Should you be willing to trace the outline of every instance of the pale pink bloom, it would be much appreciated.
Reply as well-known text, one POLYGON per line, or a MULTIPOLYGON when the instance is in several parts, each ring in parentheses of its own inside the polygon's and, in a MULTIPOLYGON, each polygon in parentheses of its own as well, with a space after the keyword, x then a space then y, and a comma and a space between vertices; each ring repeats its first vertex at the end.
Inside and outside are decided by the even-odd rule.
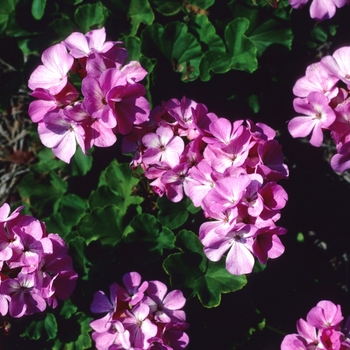
POLYGON ((129 331, 125 330, 123 325, 120 321, 116 320, 110 320, 107 324, 107 330, 103 331, 96 329, 94 321, 90 323, 91 328, 96 331, 91 334, 91 338, 95 341, 95 345, 98 350, 106 350, 117 349, 115 350, 124 349, 131 349, 130 339, 130 335, 129 331))
POLYGON ((299 116, 292 119, 288 124, 288 129, 293 137, 306 137, 311 133, 310 143, 314 146, 319 147, 323 141, 323 133, 322 129, 327 128, 335 121, 335 114, 333 110, 329 105, 329 101, 327 97, 322 94, 317 92, 309 93, 307 100, 299 98, 295 99, 293 104, 295 110, 299 113, 305 114, 307 116, 299 116))
POLYGON ((121 68, 121 72, 126 76, 128 82, 132 84, 132 83, 141 81, 148 73, 140 64, 138 61, 130 61, 130 62, 126 64, 121 68))
MULTIPOLYGON (((348 46, 344 46, 335 51, 332 56, 326 56, 322 58, 321 63, 325 66, 328 71, 330 75, 332 75, 341 80, 348 85, 350 84, 350 61, 349 63, 350 47, 348 46)), ((347 0, 343 0, 341 1, 348 2, 347 0)))
POLYGON ((214 188, 209 191, 203 200, 204 210, 219 213, 228 209, 233 208, 238 204, 242 197, 245 190, 251 181, 250 177, 243 174, 237 177, 226 177, 217 181, 214 188))
POLYGON ((206 160, 202 160, 197 166, 193 167, 189 170, 189 179, 185 182, 184 187, 186 195, 192 200, 193 204, 197 207, 201 206, 202 200, 211 189, 215 187, 215 181, 212 176, 213 170, 206 160))
POLYGON ((51 95, 56 95, 66 86, 67 82, 67 74, 72 66, 74 59, 72 56, 67 53, 66 47, 62 44, 57 44, 50 47, 43 52, 42 57, 42 61, 43 65, 39 65, 34 71, 31 75, 28 84, 29 88, 33 90, 40 88, 47 89, 51 95))
POLYGON ((67 163, 69 163, 76 150, 76 141, 78 143, 84 153, 85 153, 84 137, 85 133, 81 125, 67 117, 61 109, 57 112, 51 112, 45 115, 44 121, 38 124, 38 131, 41 141, 46 147, 51 148, 54 154, 60 159, 67 163))
POLYGON ((218 118, 209 124, 209 131, 212 137, 203 137, 203 140, 207 143, 215 147, 220 148, 228 145, 235 139, 240 136, 244 129, 242 125, 243 120, 237 120, 232 123, 228 120, 224 118, 218 118))
POLYGON ((232 167, 241 167, 247 158, 249 150, 251 146, 250 141, 251 136, 249 130, 245 130, 240 133, 240 135, 231 140, 228 145, 222 146, 219 148, 217 144, 209 144, 206 148, 204 152, 204 158, 210 163, 212 168, 218 172, 223 173, 227 168, 232 167))
POLYGON ((149 133, 145 135, 142 139, 143 144, 147 148, 143 156, 143 162, 146 164, 153 164, 157 163, 161 161, 167 163, 170 167, 174 167, 179 163, 180 155, 184 149, 184 143, 182 139, 178 136, 174 136, 172 129, 168 127, 159 127, 156 131, 156 133, 149 133))
POLYGON ((70 50, 70 54, 75 58, 80 58, 85 56, 89 56, 91 53, 100 52, 106 52, 112 48, 116 43, 111 41, 105 41, 106 37, 105 28, 88 31, 85 35, 79 32, 74 32, 67 37, 62 43, 70 50))
POLYGON ((296 96, 300 97, 305 98, 312 92, 318 92, 323 94, 330 99, 334 98, 338 93, 338 88, 335 86, 339 79, 333 75, 330 74, 328 69, 320 62, 318 62, 308 66, 305 73, 305 76, 297 80, 293 88, 293 92, 296 96))
MULTIPOLYGON (((313 0, 310 6, 310 14, 311 18, 321 21, 332 18, 335 14, 336 8, 340 8, 348 4, 348 0, 313 0)), ((291 6, 295 8, 299 8, 305 5, 309 0, 289 0, 291 6)))
POLYGON ((307 316, 307 322, 311 325, 319 329, 324 328, 333 327, 337 327, 344 318, 342 314, 340 305, 336 305, 330 301, 326 300, 321 300, 323 301, 318 302, 316 306, 310 310, 307 316))
POLYGON ((226 258, 226 268, 232 275, 240 275, 250 273, 252 272, 254 264, 254 258, 252 254, 252 249, 253 237, 256 230, 253 226, 241 224, 235 225, 235 224, 227 229, 217 229, 215 234, 211 234, 210 240, 208 236, 205 242, 204 252, 210 261, 219 261, 223 255, 228 251, 226 258))

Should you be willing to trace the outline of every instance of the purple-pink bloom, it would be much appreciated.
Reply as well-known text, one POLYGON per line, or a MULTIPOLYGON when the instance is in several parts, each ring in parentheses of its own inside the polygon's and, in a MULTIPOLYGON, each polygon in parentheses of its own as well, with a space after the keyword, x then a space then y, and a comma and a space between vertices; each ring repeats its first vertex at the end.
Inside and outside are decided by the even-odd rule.
POLYGON ((156 325, 152 323, 148 317, 150 313, 150 309, 149 306, 143 303, 139 303, 135 305, 131 311, 126 311, 127 317, 123 320, 123 324, 125 328, 130 332, 130 340, 133 345, 140 348, 147 349, 149 345, 149 341, 152 337, 156 336, 158 329, 156 325))
POLYGON ((136 305, 140 301, 141 301, 144 296, 144 292, 148 287, 148 282, 145 281, 141 283, 142 279, 140 274, 136 272, 129 272, 124 275, 122 279, 124 284, 125 288, 121 287, 122 286, 117 285, 117 295, 120 300, 128 302, 131 305, 136 305))
POLYGON ((147 297, 142 301, 150 307, 150 311, 153 315, 154 319, 158 322, 164 323, 177 322, 182 322, 186 320, 185 312, 183 310, 179 310, 185 305, 186 301, 181 290, 176 290, 172 291, 167 294, 167 289, 166 285, 159 281, 149 281, 148 287, 145 293, 146 293, 147 297))
POLYGON ((10 296, 9 312, 12 317, 18 318, 24 315, 29 315, 38 312, 44 311, 46 308, 46 303, 40 294, 40 293, 35 287, 35 278, 33 274, 27 274, 19 273, 17 278, 5 279, 7 280, 3 281, 0 287, 0 294, 4 294, 10 296))

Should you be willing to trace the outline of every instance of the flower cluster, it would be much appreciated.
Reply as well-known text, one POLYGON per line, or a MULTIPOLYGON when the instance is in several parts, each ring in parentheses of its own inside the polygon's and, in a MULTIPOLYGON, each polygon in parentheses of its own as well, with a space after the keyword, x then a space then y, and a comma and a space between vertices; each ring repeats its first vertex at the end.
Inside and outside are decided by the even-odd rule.
POLYGON ((0 209, 0 312, 3 316, 9 313, 13 317, 17 318, 35 313, 45 311, 47 304, 54 308, 58 305, 57 298, 63 300, 68 299, 74 290, 78 276, 72 267, 72 260, 68 253, 67 245, 58 234, 47 233, 44 223, 31 216, 19 214, 22 207, 17 208, 11 215, 9 206, 6 202, 0 209))
POLYGON ((333 169, 338 172, 343 172, 350 169, 350 98, 349 94, 350 82, 350 47, 342 47, 334 52, 332 56, 329 55, 322 58, 320 62, 314 63, 307 67, 305 76, 299 79, 294 86, 293 93, 298 97, 294 99, 294 108, 296 112, 302 114, 290 120, 288 127, 289 131, 293 137, 305 137, 311 134, 310 142, 313 146, 320 147, 323 141, 323 130, 330 130, 330 134, 336 145, 337 152, 332 158, 330 162, 333 169))
MULTIPOLYGON (((349 0, 312 0, 310 7, 310 17, 316 20, 321 21, 326 20, 332 18, 335 14, 337 8, 341 8, 347 4, 349 4, 349 0)), ((303 7, 310 0, 289 0, 289 2, 292 7, 297 9, 303 7)))
POLYGON ((196 206, 202 208, 206 217, 214 220, 204 223, 200 228, 199 237, 204 246, 204 252, 211 261, 218 261, 227 251, 226 267, 229 272, 236 275, 253 272, 254 256, 264 265, 268 258, 278 258, 285 249, 278 236, 287 232, 284 228, 276 226, 275 222, 280 218, 280 211, 285 205, 288 198, 287 193, 276 181, 288 177, 288 168, 283 162, 284 158, 279 144, 275 139, 275 131, 263 123, 254 124, 251 120, 238 120, 233 122, 209 113, 205 105, 183 97, 181 101, 172 99, 151 111, 149 122, 134 129, 123 141, 123 152, 135 151, 131 166, 141 165, 155 192, 161 195, 165 194, 172 202, 179 202, 186 194, 196 206))
POLYGON ((307 315, 306 320, 302 319, 298 320, 296 325, 298 334, 288 334, 283 340, 281 346, 281 350, 295 350, 312 349, 314 350, 329 349, 343 350, 350 349, 350 340, 348 337, 349 333, 350 319, 348 319, 344 328, 344 334, 341 330, 341 323, 344 318, 342 314, 340 305, 336 305, 330 301, 324 300, 319 302, 316 306, 311 309, 307 315))
POLYGON ((100 350, 119 350, 124 349, 143 350, 181 350, 187 346, 189 339, 184 331, 188 326, 185 313, 181 308, 185 305, 186 300, 180 290, 175 290, 168 293, 166 285, 159 281, 142 281, 140 274, 136 272, 126 273, 122 278, 124 286, 114 283, 110 286, 110 293, 109 297, 102 291, 95 292, 91 307, 91 311, 96 314, 105 314, 102 318, 95 320, 90 323, 93 330, 92 337, 95 342, 96 348, 100 350))
POLYGON ((28 84, 29 88, 33 90, 31 95, 39 100, 32 101, 29 107, 29 114, 33 122, 38 123, 38 131, 40 139, 45 146, 50 148, 57 157, 68 163, 75 152, 77 142, 85 154, 92 146, 105 147, 113 145, 116 141, 116 134, 127 135, 133 127, 148 120, 149 112, 149 104, 144 96, 145 90, 143 85, 139 83, 147 74, 137 61, 132 61, 126 64, 127 52, 120 42, 105 41, 106 37, 105 28, 89 31, 86 35, 76 32, 70 35, 63 41, 46 49, 42 55, 42 64, 35 69, 31 75, 28 84), (81 86, 81 93, 73 84, 81 86))

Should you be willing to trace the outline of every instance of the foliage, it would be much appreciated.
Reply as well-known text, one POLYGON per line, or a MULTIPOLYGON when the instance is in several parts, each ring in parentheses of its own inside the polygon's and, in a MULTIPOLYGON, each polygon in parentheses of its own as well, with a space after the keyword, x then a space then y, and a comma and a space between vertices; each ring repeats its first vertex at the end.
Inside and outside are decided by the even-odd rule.
MULTIPOLYGON (((296 80, 304 74, 306 66, 321 59, 343 44, 348 25, 340 13, 350 14, 347 7, 338 10, 334 18, 316 25, 308 15, 308 9, 292 10, 287 0, 272 1, 260 0, 232 0, 225 3, 213 0, 92 0, 88 2, 73 0, 55 2, 44 0, 3 0, 0 9, 0 108, 4 113, 1 117, 9 115, 8 101, 20 90, 28 94, 27 83, 30 75, 40 63, 39 57, 46 48, 63 40, 73 32, 84 32, 105 26, 108 40, 123 41, 129 54, 127 61, 138 60, 149 73, 142 82, 146 89, 146 95, 151 105, 159 105, 170 98, 187 96, 205 104, 219 115, 231 115, 232 120, 251 118, 268 124, 279 131, 282 138, 287 134, 285 121, 293 117, 291 88, 296 80)), ((33 126, 31 133, 30 161, 23 161, 28 168, 18 188, 19 196, 11 198, 13 208, 23 203, 27 205, 27 211, 45 223, 48 232, 58 232, 65 241, 79 277, 76 289, 71 298, 43 315, 26 316, 22 323, 12 319, 12 333, 7 337, 1 327, 0 340, 7 349, 32 344, 41 349, 87 349, 92 347, 90 322, 93 317, 89 308, 96 290, 107 290, 111 282, 120 280, 126 271, 137 271, 148 280, 159 279, 176 289, 181 289, 187 299, 188 311, 197 309, 200 315, 224 304, 228 293, 236 292, 233 297, 238 299, 249 287, 250 280, 258 279, 270 268, 256 261, 252 277, 231 275, 225 268, 225 257, 216 262, 210 261, 203 252, 203 246, 198 238, 199 227, 204 222, 203 213, 186 197, 177 204, 155 194, 140 170, 132 171, 129 166, 130 158, 120 153, 122 136, 118 137, 117 143, 109 149, 92 149, 87 157, 79 148, 69 165, 54 157, 51 150, 40 145, 33 126)), ((244 344, 257 327, 260 321, 242 323, 240 331, 224 340, 224 347, 230 348, 244 344)), ((189 321, 190 348, 202 348, 193 323, 189 321)), ((303 236, 298 238, 301 245, 307 239, 303 236)), ((1 161, 11 162, 1 153, 1 161)), ((295 236, 302 229, 296 228, 295 236)))

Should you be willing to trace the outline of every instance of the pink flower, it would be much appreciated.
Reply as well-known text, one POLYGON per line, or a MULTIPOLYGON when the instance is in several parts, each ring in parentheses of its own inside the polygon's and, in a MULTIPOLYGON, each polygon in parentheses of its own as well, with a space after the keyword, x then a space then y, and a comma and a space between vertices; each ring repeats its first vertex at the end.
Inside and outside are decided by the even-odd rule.
POLYGON ((74 60, 72 56, 67 53, 66 47, 62 44, 57 44, 50 47, 43 52, 42 57, 42 61, 43 65, 38 66, 31 75, 29 80, 28 85, 30 89, 34 90, 38 88, 43 88, 48 90, 51 95, 56 95, 66 86, 67 82, 67 74, 73 64, 74 60))
POLYGON ((206 235, 206 240, 204 244, 204 252, 210 261, 219 261, 224 253, 228 252, 226 259, 226 268, 232 275, 240 275, 250 273, 252 272, 254 264, 254 258, 252 254, 252 249, 253 237, 256 230, 253 226, 241 224, 236 225, 234 223, 231 227, 224 229, 218 228, 210 237, 206 235))
POLYGON ((322 300, 313 308, 311 309, 307 315, 307 321, 310 325, 314 326, 319 329, 323 328, 334 327, 338 326, 344 318, 342 314, 340 305, 336 305, 330 301, 326 300, 322 300))
POLYGON ((44 121, 38 124, 38 130, 39 136, 43 144, 47 147, 52 148, 53 153, 64 162, 69 163, 76 150, 76 142, 77 142, 85 154, 84 136, 85 132, 81 125, 66 116, 65 115, 62 109, 57 112, 52 112, 45 115, 44 121))
POLYGON ((184 149, 184 143, 182 139, 178 136, 174 136, 173 131, 168 127, 159 127, 156 131, 156 133, 149 133, 145 135, 142 139, 144 145, 147 149, 143 156, 143 162, 146 164, 153 164, 157 163, 161 161, 167 163, 170 167, 174 167, 179 163, 180 155, 184 149))
POLYGON ((338 88, 335 86, 339 79, 333 75, 331 75, 328 69, 324 65, 318 62, 308 66, 306 70, 305 76, 297 80, 293 88, 293 92, 296 96, 300 97, 305 98, 312 92, 319 92, 326 95, 330 99, 336 96, 338 92, 338 88))
POLYGON ((149 306, 143 303, 138 303, 140 304, 135 305, 131 311, 126 311, 127 317, 123 320, 123 324, 125 328, 130 332, 130 340, 134 347, 138 347, 143 349, 147 349, 149 345, 149 340, 157 334, 158 329, 156 325, 152 323, 148 317, 150 312, 149 306))
POLYGON ((135 305, 144 298, 144 293, 148 286, 148 282, 145 281, 141 284, 141 275, 136 272, 131 272, 124 275, 122 279, 124 284, 125 288, 121 287, 117 284, 117 294, 119 299, 127 302, 131 305, 135 305))
POLYGON ((185 304, 186 300, 180 290, 175 290, 167 294, 167 289, 166 285, 159 281, 149 281, 148 287, 146 291, 147 298, 143 302, 149 306, 150 310, 154 317, 157 322, 166 323, 184 321, 186 319, 184 311, 180 310, 185 304))
MULTIPOLYGON (((322 58, 321 62, 325 67, 328 71, 330 75, 332 75, 338 79, 342 80, 346 84, 350 85, 350 63, 348 58, 350 53, 350 47, 346 46, 340 48, 334 52, 332 56, 326 56, 322 58)), ((339 0, 347 3, 349 0, 339 0)))
POLYGON ((112 48, 115 44, 115 42, 109 41, 105 42, 106 37, 105 28, 103 28, 90 31, 84 35, 84 34, 78 32, 74 32, 67 37, 62 43, 70 50, 70 54, 75 58, 80 58, 85 56, 89 56, 91 53, 100 52, 106 52, 112 48))
POLYGON ((9 296, 11 300, 9 307, 9 312, 12 317, 18 318, 24 315, 29 315, 38 312, 44 311, 46 308, 46 302, 42 297, 39 292, 35 287, 35 280, 33 274, 25 274, 19 273, 17 278, 11 279, 13 278, 3 281, 0 287, 0 294, 4 294, 9 296))
POLYGON ((294 108, 297 112, 307 115, 305 116, 299 116, 292 119, 288 124, 288 129, 293 137, 305 137, 311 133, 312 133, 310 141, 311 144, 317 147, 321 146, 323 139, 323 135, 322 128, 328 128, 335 120, 335 114, 333 110, 329 105, 329 101, 327 97, 318 92, 311 92, 308 97, 307 100, 299 98, 294 99, 294 108))
MULTIPOLYGON (((311 18, 316 19, 320 21, 332 18, 335 14, 336 8, 340 8, 344 6, 348 3, 348 0, 313 0, 310 7, 310 14, 311 18)), ((299 8, 305 5, 309 0, 289 0, 291 6, 295 8, 299 8)))

